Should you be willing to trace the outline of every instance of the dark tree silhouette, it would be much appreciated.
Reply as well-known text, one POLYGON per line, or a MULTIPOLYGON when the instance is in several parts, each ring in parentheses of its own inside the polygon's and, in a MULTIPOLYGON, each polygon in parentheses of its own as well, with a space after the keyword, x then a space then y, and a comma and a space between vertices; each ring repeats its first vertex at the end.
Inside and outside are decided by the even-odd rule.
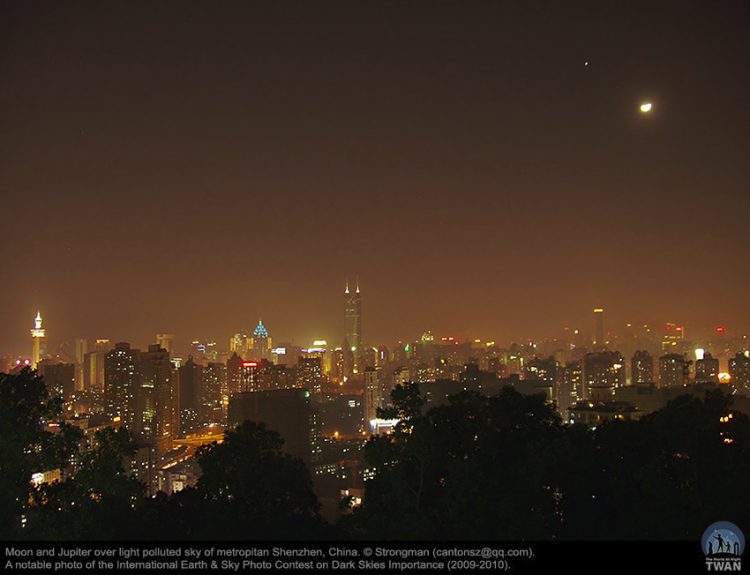
POLYGON ((33 371, 27 368, 16 374, 0 373, 0 540, 21 537, 22 518, 28 513, 28 502, 31 489, 30 481, 33 473, 67 467, 69 459, 76 448, 80 437, 78 430, 61 424, 57 433, 46 432, 43 424, 55 421, 61 412, 62 402, 61 398, 51 397, 42 379, 33 371))
POLYGON ((144 505, 145 487, 125 469, 124 463, 135 454, 135 446, 125 428, 100 430, 95 434, 95 448, 83 454, 82 462, 74 477, 65 481, 42 485, 32 495, 33 506, 30 511, 28 536, 35 539, 114 540, 141 538, 139 511, 144 505))
MULTIPOLYGON (((365 447, 365 458, 375 477, 367 482, 363 506, 340 523, 351 537, 383 539, 496 539, 659 540, 698 539, 704 527, 720 516, 744 525, 750 518, 750 494, 745 487, 750 468, 750 419, 731 409, 729 397, 720 392, 708 394, 704 400, 685 395, 639 421, 612 421, 592 431, 579 426, 564 426, 542 396, 524 396, 507 387, 493 398, 465 392, 451 398, 449 403, 420 415, 416 408, 391 436, 373 437, 365 447)), ((406 406, 419 406, 412 387, 394 394, 394 412, 407 413, 406 406)))
MULTIPOLYGON (((550 538, 554 533, 556 494, 551 478, 557 458, 554 447, 562 439, 563 431, 559 418, 541 396, 524 396, 506 387, 498 396, 488 397, 472 392, 464 392, 450 398, 448 405, 437 407, 420 416, 413 408, 410 418, 391 435, 372 438, 365 448, 366 461, 376 477, 367 482, 364 506, 343 523, 354 536, 394 539, 455 539, 550 538)), ((405 413, 405 406, 419 406, 412 389, 394 393, 394 407, 405 413)))
POLYGON ((224 441, 200 448, 196 455, 202 474, 196 486, 169 496, 145 497, 144 487, 126 470, 135 448, 125 429, 98 432, 93 449, 79 454, 75 470, 69 464, 81 438, 78 431, 62 425, 57 433, 46 432, 43 424, 60 416, 60 400, 50 398, 42 380, 28 369, 17 375, 0 375, 0 533, 4 538, 63 539, 302 539, 344 537, 380 539, 589 540, 697 540, 704 528, 718 517, 740 524, 750 523, 750 494, 745 485, 750 472, 750 418, 732 409, 731 398, 718 390, 701 399, 685 395, 638 421, 611 421, 592 430, 579 426, 565 426, 543 396, 525 396, 508 387, 491 397, 467 391, 449 398, 449 404, 426 410, 417 384, 396 387, 391 407, 380 415, 401 418, 393 434, 371 437, 363 453, 373 478, 367 481, 363 505, 341 520, 336 533, 322 521, 310 476, 302 461, 283 452, 281 436, 251 421, 226 432, 224 441), (59 467, 68 471, 65 481, 32 488, 31 473, 59 467))
POLYGON ((226 431, 224 441, 200 448, 197 456, 202 472, 196 487, 183 490, 172 497, 156 501, 150 511, 153 521, 162 526, 170 526, 165 536, 198 539, 308 539, 322 533, 323 523, 319 515, 319 503, 313 489, 309 473, 303 462, 281 450, 283 442, 278 433, 266 429, 264 425, 247 421, 235 429, 226 431))

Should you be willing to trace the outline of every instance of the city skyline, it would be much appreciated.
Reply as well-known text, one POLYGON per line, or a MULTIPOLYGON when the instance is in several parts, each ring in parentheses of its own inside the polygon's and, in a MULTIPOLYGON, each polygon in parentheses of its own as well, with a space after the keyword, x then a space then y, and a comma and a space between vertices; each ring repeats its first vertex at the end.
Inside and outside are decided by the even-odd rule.
MULTIPOLYGON (((381 345, 389 346, 401 342, 418 341, 424 333, 429 333, 438 338, 452 338, 464 342, 478 341, 495 343, 499 347, 547 342, 580 340, 586 342, 585 347, 595 348, 597 344, 596 334, 599 324, 600 315, 606 315, 603 327, 606 338, 622 339, 634 334, 642 336, 649 332, 655 343, 661 341, 672 325, 677 327, 681 333, 684 329, 686 341, 698 343, 712 341, 718 337, 740 341, 748 341, 748 332, 723 325, 692 326, 670 322, 647 324, 635 322, 613 325, 607 309, 594 308, 589 310, 590 320, 558 327, 555 332, 535 337, 496 338, 491 335, 480 337, 470 331, 464 334, 454 331, 438 332, 429 326, 403 337, 387 337, 380 339, 365 336, 361 340, 365 346, 374 347, 381 345)), ((187 350, 193 342, 207 343, 212 342, 218 346, 218 350, 224 352, 231 350, 230 340, 237 334, 245 332, 245 336, 252 337, 253 331, 259 329, 251 321, 246 324, 224 329, 217 336, 213 334, 182 334, 178 332, 168 334, 173 341, 170 345, 175 350, 187 350)), ((114 342, 135 342, 144 346, 159 341, 162 334, 158 329, 143 338, 113 335, 109 333, 97 334, 57 335, 50 340, 49 330, 45 328, 43 336, 48 356, 54 357, 62 345, 66 345, 71 352, 75 341, 81 339, 92 341, 104 339, 114 342)), ((345 316, 337 333, 329 334, 313 331, 316 335, 306 339, 281 335, 273 328, 273 340, 278 343, 292 343, 302 346, 316 347, 314 343, 325 340, 330 349, 340 348, 347 339, 344 325, 348 320, 345 316)), ((18 336, 22 343, 16 344, 17 350, 10 348, 0 349, 0 357, 29 358, 34 364, 34 347, 37 337, 32 335, 31 339, 18 336)), ((265 330, 269 328, 259 318, 257 325, 265 330)), ((49 325, 45 312, 45 326, 49 325)), ((40 325, 37 320, 32 330, 40 325)))
POLYGON ((88 3, 84 11, 46 2, 3 4, 0 101, 0 190, 7 217, 0 254, 9 269, 30 265, 29 273, 6 273, 0 289, 0 316, 8 327, 0 336, 0 349, 25 347, 28 316, 42 308, 51 326, 65 326, 65 333, 142 341, 165 329, 187 337, 213 337, 266 317, 281 337, 304 341, 340 332, 339 291, 343 277, 359 275, 367 294, 367 340, 405 339, 426 329, 458 336, 505 339, 542 337, 566 326, 583 327, 593 306, 607 308, 612 326, 630 322, 748 330, 747 211, 747 102, 750 98, 750 53, 745 2, 720 3, 648 2, 614 6, 573 2, 540 7, 499 3, 459 7, 323 2, 290 13, 269 4, 229 3, 220 10, 197 3, 107 6, 88 3))
MULTIPOLYGON (((352 338, 351 334, 356 333, 356 340, 370 349, 383 345, 390 346, 400 342, 417 342, 426 334, 437 338, 436 342, 451 340, 458 342, 485 342, 499 348, 515 345, 554 343, 575 343, 578 348, 594 350, 601 348, 617 349, 618 345, 630 345, 639 339, 643 342, 647 336, 650 345, 658 347, 663 341, 678 336, 680 341, 698 346, 719 340, 747 347, 749 334, 722 326, 706 326, 696 332, 682 324, 668 322, 657 324, 628 323, 612 326, 606 309, 597 307, 591 310, 589 325, 578 327, 561 327, 556 334, 535 338, 520 338, 503 340, 492 337, 479 338, 474 335, 461 336, 454 332, 436 333, 429 327, 407 337, 378 340, 362 337, 362 305, 358 279, 356 289, 352 289, 350 294, 348 280, 344 292, 343 327, 333 336, 318 333, 316 337, 306 340, 274 335, 274 341, 285 345, 298 344, 302 349, 319 347, 322 341, 329 350, 339 349, 352 338)), ((31 346, 30 363, 33 367, 41 356, 55 357, 63 346, 67 346, 68 353, 72 354, 77 341, 140 342, 143 346, 156 342, 172 353, 177 352, 176 357, 196 343, 206 344, 211 343, 217 352, 225 353, 235 351, 236 337, 241 336, 246 340, 240 345, 252 344, 252 338, 261 335, 269 352, 272 346, 269 331, 260 318, 254 329, 252 325, 240 326, 233 331, 227 330, 219 337, 211 337, 205 334, 201 337, 159 332, 155 336, 138 339, 125 337, 91 336, 86 334, 54 340, 51 348, 46 329, 40 329, 42 324, 41 312, 37 311, 31 331, 31 344, 27 340, 26 347, 31 346), (163 339, 169 343, 162 345, 163 339)), ((22 361, 28 358, 23 351, 17 353, 0 349, 0 357, 8 358, 15 357, 22 361)), ((352 359, 350 369, 357 365, 357 372, 361 378, 364 366, 363 359, 352 359)), ((357 346, 352 346, 353 353, 357 346)))

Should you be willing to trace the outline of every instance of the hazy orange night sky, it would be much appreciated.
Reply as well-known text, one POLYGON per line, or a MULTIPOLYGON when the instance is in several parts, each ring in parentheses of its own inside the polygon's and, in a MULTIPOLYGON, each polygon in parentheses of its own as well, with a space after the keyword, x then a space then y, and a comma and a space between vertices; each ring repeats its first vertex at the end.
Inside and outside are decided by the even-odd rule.
POLYGON ((159 332, 175 332, 180 344, 195 338, 216 339, 224 346, 233 332, 252 328, 261 316, 275 341, 342 340, 344 279, 358 275, 363 290, 363 339, 373 344, 418 337, 422 331, 504 341, 560 335, 564 326, 591 329, 591 308, 603 305, 611 331, 624 323, 684 323, 690 335, 724 324, 732 334, 749 329, 750 21, 746 0, 647 2, 180 2, 3 2, 0 6, 0 202, 3 214, 0 354, 25 352, 36 309, 41 309, 52 345, 78 337, 124 339, 143 347, 159 332), (638 111, 643 101, 654 103, 649 115, 638 111))

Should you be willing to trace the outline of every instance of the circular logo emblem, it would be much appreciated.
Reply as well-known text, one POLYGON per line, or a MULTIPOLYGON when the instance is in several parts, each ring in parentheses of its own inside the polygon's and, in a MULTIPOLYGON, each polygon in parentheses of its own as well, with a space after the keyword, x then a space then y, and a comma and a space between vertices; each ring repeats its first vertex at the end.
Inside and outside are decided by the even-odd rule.
POLYGON ((745 543, 745 539, 741 530, 734 524, 730 522, 722 521, 714 523, 707 528, 704 533, 701 541, 702 549, 707 558, 739 558, 744 551, 745 543))

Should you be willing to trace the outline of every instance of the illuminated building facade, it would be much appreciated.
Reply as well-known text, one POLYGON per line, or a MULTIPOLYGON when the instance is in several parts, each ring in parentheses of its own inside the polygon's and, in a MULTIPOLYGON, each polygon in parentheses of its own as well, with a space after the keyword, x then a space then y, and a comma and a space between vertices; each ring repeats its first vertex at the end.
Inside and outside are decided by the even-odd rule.
POLYGON ((248 338, 247 334, 242 332, 238 332, 231 337, 230 342, 230 352, 241 356, 246 358, 248 349, 248 338))
POLYGON ((558 388, 557 402, 559 411, 565 416, 569 407, 574 404, 584 396, 583 381, 583 367, 580 361, 567 362, 561 369, 560 382, 558 388))
POLYGON ((612 399, 617 388, 625 385, 625 364, 624 359, 620 353, 615 351, 604 351, 600 352, 589 353, 584 356, 583 373, 585 383, 586 399, 597 401, 608 401, 612 399))
POLYGON ((384 407, 384 402, 387 398, 384 397, 385 389, 382 374, 382 370, 371 367, 367 367, 364 372, 364 417, 365 429, 368 433, 372 433, 371 423, 378 418, 376 409, 384 407))
POLYGON ((222 397, 222 391, 226 389, 227 368, 225 364, 214 362, 210 362, 204 367, 200 391, 199 410, 199 417, 202 422, 207 423, 219 423, 225 420, 225 412, 222 397))
POLYGON ((137 399, 140 388, 140 380, 138 366, 140 350, 132 349, 129 343, 120 342, 115 345, 114 349, 104 355, 104 396, 105 414, 111 419, 119 417, 126 428, 132 431, 136 430, 136 421, 137 399))
POLYGON ((297 370, 297 386, 309 391, 313 400, 317 402, 322 401, 322 383, 323 377, 320 357, 303 357, 299 359, 297 370))
POLYGON ((88 352, 88 340, 79 337, 75 342, 75 387, 76 391, 80 391, 84 390, 84 375, 85 357, 88 352))

